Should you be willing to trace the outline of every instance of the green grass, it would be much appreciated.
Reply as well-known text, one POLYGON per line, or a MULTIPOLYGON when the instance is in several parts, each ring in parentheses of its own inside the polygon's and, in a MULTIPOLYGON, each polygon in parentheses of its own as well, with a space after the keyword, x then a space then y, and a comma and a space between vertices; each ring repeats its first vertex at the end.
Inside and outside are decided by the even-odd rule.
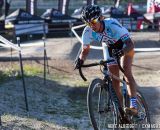
MULTIPOLYGON (((54 73, 47 74, 47 80, 49 80, 57 82, 62 85, 65 85, 73 87, 84 87, 88 86, 89 82, 84 82, 80 77, 78 78, 72 78, 75 77, 68 74, 64 74, 63 72, 63 74, 58 72, 54 72, 54 73)), ((11 67, 13 68, 12 69, 8 69, 2 70, 0 72, 0 83, 2 83, 9 79, 10 78, 20 79, 22 78, 21 73, 21 71, 19 65, 15 65, 11 67)), ((36 76, 42 77, 43 75, 43 67, 41 66, 26 64, 23 66, 24 74, 25 77, 36 76)))
POLYGON ((43 73, 43 71, 41 67, 33 66, 29 65, 25 65, 24 68, 24 72, 25 76, 30 76, 41 75, 39 74, 43 73))
POLYGON ((0 71, 0 83, 3 83, 5 81, 7 81, 5 80, 9 77, 9 73, 7 72, 0 71))
MULTIPOLYGON (((9 68, 1 70, 0 71, 0 83, 2 83, 9 79, 10 78, 12 78, 21 79, 22 75, 21 77, 21 71, 18 65, 14 66, 13 65, 12 69, 7 69, 9 68)), ((26 77, 31 76, 36 76, 40 75, 43 71, 41 67, 34 66, 28 65, 24 65, 23 68, 24 72, 24 76, 26 77)))
MULTIPOLYGON (((39 67, 31 65, 24 65, 23 68, 23 72, 25 77, 36 76, 40 76, 38 75, 42 74, 43 71, 41 67, 39 67)), ((12 71, 16 74, 14 75, 16 78, 17 79, 21 79, 22 78, 21 71, 19 67, 20 66, 15 66, 13 70, 15 71, 12 71)))

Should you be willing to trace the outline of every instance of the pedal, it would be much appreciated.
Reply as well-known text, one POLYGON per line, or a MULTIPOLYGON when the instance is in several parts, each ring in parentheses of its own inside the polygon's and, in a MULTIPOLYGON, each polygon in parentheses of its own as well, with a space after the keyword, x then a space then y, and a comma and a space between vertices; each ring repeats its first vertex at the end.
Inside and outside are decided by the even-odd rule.
POLYGON ((124 110, 126 114, 134 116, 138 116, 138 110, 137 109, 125 107, 124 110))

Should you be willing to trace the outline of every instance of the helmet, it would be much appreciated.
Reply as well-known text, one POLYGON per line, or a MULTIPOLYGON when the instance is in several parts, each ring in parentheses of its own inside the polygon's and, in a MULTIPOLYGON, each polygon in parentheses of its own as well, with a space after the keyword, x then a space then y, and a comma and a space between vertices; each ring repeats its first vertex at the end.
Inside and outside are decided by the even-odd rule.
POLYGON ((88 5, 88 6, 84 8, 82 12, 81 17, 84 21, 85 22, 89 22, 93 20, 94 19, 95 19, 99 18, 102 14, 102 12, 99 6, 95 5, 88 5))

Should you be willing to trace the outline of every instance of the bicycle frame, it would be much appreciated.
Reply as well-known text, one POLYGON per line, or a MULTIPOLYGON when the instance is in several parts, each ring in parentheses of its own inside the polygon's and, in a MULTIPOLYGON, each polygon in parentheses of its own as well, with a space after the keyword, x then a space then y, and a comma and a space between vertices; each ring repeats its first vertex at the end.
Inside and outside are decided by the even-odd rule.
MULTIPOLYGON (((101 72, 103 73, 104 77, 103 79, 97 78, 93 80, 92 81, 88 89, 87 98, 87 105, 89 106, 88 111, 89 109, 89 114, 91 122, 95 130, 99 130, 96 123, 93 112, 92 105, 92 95, 94 88, 95 90, 94 85, 96 85, 96 82, 101 84, 100 88, 98 102, 98 111, 100 115, 101 113, 110 111, 110 106, 112 106, 113 104, 115 114, 116 114, 116 120, 114 128, 119 128, 119 124, 121 127, 121 124, 130 124, 135 123, 135 119, 134 121, 133 116, 131 116, 124 111, 126 110, 122 108, 128 107, 129 103, 128 96, 127 92, 122 94, 124 100, 123 101, 123 105, 121 105, 121 104, 112 85, 112 80, 113 78, 119 81, 123 84, 126 89, 128 84, 129 86, 129 83, 124 80, 126 79, 121 79, 110 72, 109 71, 108 66, 105 64, 110 62, 114 61, 112 60, 105 61, 101 60, 100 62, 93 63, 85 65, 82 65, 79 69, 79 73, 83 80, 86 81, 88 81, 87 80, 83 74, 81 68, 82 67, 86 67, 99 66, 97 65, 103 66, 103 71, 101 67, 101 72), (103 97, 103 88, 108 92, 108 96, 106 109, 103 109, 103 105, 101 108, 101 100, 103 97)), ((145 122, 150 124, 150 118, 147 105, 142 95, 138 93, 140 102, 139 101, 140 106, 143 106, 145 110, 145 117, 146 118, 142 118, 143 121, 145 119, 145 122)), ((119 63, 120 70, 124 73, 123 69, 121 67, 119 63)), ((141 121, 141 116, 140 119, 141 121)), ((131 129, 133 129, 132 127, 131 129)))
MULTIPOLYGON (((129 124, 131 123, 127 118, 127 116, 123 109, 123 106, 121 106, 120 102, 113 87, 112 86, 112 82, 111 78, 113 78, 119 81, 124 84, 129 84, 129 83, 125 81, 114 75, 110 72, 109 71, 107 66, 106 63, 111 62, 114 60, 109 60, 107 61, 100 61, 99 63, 95 63, 86 65, 82 65, 82 67, 89 67, 94 66, 101 65, 103 66, 103 70, 102 72, 104 76, 104 80, 103 78, 104 84, 106 86, 108 86, 108 88, 110 95, 111 99, 116 105, 118 109, 120 115, 121 121, 121 123, 125 123, 129 124)), ((81 68, 79 68, 79 72, 81 76, 84 81, 88 81, 87 80, 83 74, 81 68)), ((120 67, 122 70, 122 72, 124 72, 122 68, 120 67)))

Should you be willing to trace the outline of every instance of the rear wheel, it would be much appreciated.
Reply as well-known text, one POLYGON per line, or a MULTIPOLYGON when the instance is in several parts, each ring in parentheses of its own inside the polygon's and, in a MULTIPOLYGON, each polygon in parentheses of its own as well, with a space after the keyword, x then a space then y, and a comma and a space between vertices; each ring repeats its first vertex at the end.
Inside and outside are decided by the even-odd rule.
POLYGON ((88 109, 89 115, 92 125, 94 128, 94 130, 101 130, 114 129, 115 125, 115 123, 116 125, 118 120, 117 109, 115 105, 112 101, 110 97, 109 93, 106 86, 103 85, 103 81, 101 79, 97 78, 92 81, 88 89, 87 100, 88 109))
POLYGON ((148 107, 142 94, 140 91, 137 91, 137 105, 138 113, 138 117, 131 116, 130 118, 132 123, 132 124, 136 124, 136 129, 133 130, 141 130, 143 126, 145 126, 145 130, 151 130, 150 123, 150 117, 148 107))
POLYGON ((150 125, 150 116, 147 104, 145 101, 145 100, 141 92, 139 91, 137 91, 137 99, 138 113, 138 117, 141 119, 137 122, 139 130, 143 129, 142 128, 142 125, 144 125, 148 127, 144 129, 149 130, 151 130, 150 125))

